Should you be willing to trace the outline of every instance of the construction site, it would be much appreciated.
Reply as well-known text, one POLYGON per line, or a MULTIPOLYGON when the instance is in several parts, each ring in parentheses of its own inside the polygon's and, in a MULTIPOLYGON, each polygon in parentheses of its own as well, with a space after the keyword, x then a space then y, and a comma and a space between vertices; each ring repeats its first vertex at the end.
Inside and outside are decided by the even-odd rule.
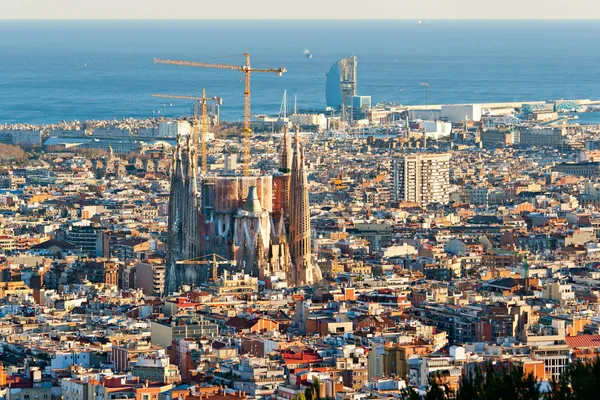
POLYGON ((234 272, 258 278, 268 287, 284 287, 311 284, 321 279, 321 274, 311 255, 310 213, 303 147, 296 131, 293 140, 286 128, 281 140, 279 172, 272 175, 252 174, 251 139, 251 74, 257 72, 281 75, 286 72, 286 68, 264 69, 250 67, 250 55, 246 52, 244 65, 216 64, 176 60, 155 59, 155 63, 179 66, 223 69, 241 72, 244 76, 244 116, 241 134, 243 138, 243 175, 221 175, 209 174, 207 164, 208 102, 222 103, 218 96, 207 97, 205 89, 201 97, 178 95, 153 95, 167 98, 188 99, 198 102, 199 116, 194 112, 191 132, 188 136, 180 135, 177 140, 171 177, 171 189, 169 205, 169 223, 165 294, 177 292, 184 285, 199 286, 211 280, 219 280, 227 266, 234 272))

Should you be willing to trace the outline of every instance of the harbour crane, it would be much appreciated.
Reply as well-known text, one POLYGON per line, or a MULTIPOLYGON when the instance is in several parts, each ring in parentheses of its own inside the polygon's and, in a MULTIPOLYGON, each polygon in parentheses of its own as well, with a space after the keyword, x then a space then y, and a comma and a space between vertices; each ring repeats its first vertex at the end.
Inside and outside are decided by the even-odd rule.
MULTIPOLYGON (((202 97, 185 96, 179 95, 157 94, 151 94, 152 97, 156 97, 176 99, 181 99, 196 100, 201 106, 201 119, 202 123, 201 136, 201 155, 202 167, 201 171, 203 175, 207 175, 207 142, 208 124, 207 101, 213 101, 218 105, 222 105, 222 99, 216 96, 210 97, 206 97, 206 91, 203 87, 202 92, 202 97)), ((194 115, 194 130, 197 126, 197 120, 195 112, 194 115)))
POLYGON ((183 265, 203 265, 212 266, 212 279, 215 280, 218 278, 218 265, 235 265, 232 261, 225 259, 227 258, 222 257, 215 253, 211 254, 196 258, 178 261, 176 261, 176 264, 183 265))
POLYGON ((244 113, 243 130, 244 176, 250 176, 251 158, 251 130, 250 126, 251 116, 251 99, 250 82, 251 74, 255 72, 272 73, 277 73, 279 76, 288 71, 283 67, 272 69, 268 69, 252 68, 250 64, 250 57, 249 53, 244 53, 245 60, 245 64, 240 66, 235 65, 177 60, 161 59, 154 59, 154 64, 164 64, 185 66, 206 68, 236 70, 244 73, 244 113))

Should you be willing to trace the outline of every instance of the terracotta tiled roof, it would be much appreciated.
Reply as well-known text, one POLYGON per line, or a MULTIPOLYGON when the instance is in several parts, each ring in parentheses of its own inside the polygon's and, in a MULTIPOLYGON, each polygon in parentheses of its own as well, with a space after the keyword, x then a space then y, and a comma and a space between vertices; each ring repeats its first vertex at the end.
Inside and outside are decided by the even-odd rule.
POLYGON ((282 357, 284 360, 285 364, 302 364, 319 363, 323 361, 321 357, 317 353, 312 350, 304 350, 299 352, 287 351, 282 352, 282 357))
POLYGON ((565 338, 565 340, 569 346, 569 347, 574 348, 600 348, 600 335, 578 335, 576 336, 570 336, 565 338))

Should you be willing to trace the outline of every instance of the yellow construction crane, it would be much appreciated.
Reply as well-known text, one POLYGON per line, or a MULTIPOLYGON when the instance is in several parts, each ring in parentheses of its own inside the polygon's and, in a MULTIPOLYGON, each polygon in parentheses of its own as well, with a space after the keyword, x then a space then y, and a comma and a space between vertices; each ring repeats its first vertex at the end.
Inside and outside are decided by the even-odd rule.
POLYGON ((233 265, 234 263, 226 258, 222 257, 215 253, 213 253, 208 255, 196 258, 179 261, 176 262, 176 264, 192 265, 212 265, 212 279, 215 280, 218 278, 218 265, 233 265))
POLYGON ((245 52, 245 64, 240 66, 226 64, 198 62, 177 60, 159 59, 155 59, 153 63, 206 68, 225 69, 239 71, 243 73, 245 78, 244 93, 244 124, 243 128, 244 142, 243 146, 244 158, 244 175, 249 177, 251 164, 251 130, 250 126, 251 114, 251 102, 250 81, 251 73, 255 72, 276 73, 280 76, 287 71, 284 67, 273 69, 264 69, 252 68, 250 65, 250 55, 245 52))
MULTIPOLYGON (((210 97, 206 97, 206 90, 202 88, 202 97, 185 96, 179 95, 157 94, 151 94, 152 97, 156 97, 176 99, 184 99, 195 100, 199 102, 201 106, 202 129, 201 132, 201 153, 202 167, 201 171, 203 175, 207 175, 207 140, 208 124, 207 101, 213 101, 220 106, 222 103, 222 99, 216 96, 210 97)), ((195 112, 194 115, 194 130, 197 129, 197 120, 195 112)))

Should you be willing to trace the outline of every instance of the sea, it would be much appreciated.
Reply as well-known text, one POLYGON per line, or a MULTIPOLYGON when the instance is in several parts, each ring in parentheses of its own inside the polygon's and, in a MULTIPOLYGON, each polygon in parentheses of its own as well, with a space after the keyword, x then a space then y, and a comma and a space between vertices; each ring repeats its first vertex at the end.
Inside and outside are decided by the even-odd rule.
MULTIPOLYGON (((342 57, 358 56, 358 95, 371 95, 374 103, 386 101, 409 105, 426 103, 425 87, 419 83, 428 83, 427 100, 428 104, 600 98, 600 21, 538 21, 388 20, 384 21, 324 20, 247 21, 217 20, 147 21, 0 21, 0 123, 55 123, 60 121, 121 118, 174 117, 191 114, 191 101, 151 98, 150 93, 199 96, 202 89, 223 99, 222 118, 233 121, 241 120, 243 109, 243 85, 241 73, 234 71, 153 64, 154 57, 242 65, 244 52, 250 53, 253 68, 285 67, 288 72, 281 77, 268 73, 252 74, 252 114, 279 114, 284 94, 287 90, 289 113, 296 101, 297 109, 323 109, 325 105, 325 78, 330 66, 342 57), (306 48, 312 53, 312 59, 303 54, 306 48)), ((581 119, 600 124, 600 113, 590 113, 581 119)))

